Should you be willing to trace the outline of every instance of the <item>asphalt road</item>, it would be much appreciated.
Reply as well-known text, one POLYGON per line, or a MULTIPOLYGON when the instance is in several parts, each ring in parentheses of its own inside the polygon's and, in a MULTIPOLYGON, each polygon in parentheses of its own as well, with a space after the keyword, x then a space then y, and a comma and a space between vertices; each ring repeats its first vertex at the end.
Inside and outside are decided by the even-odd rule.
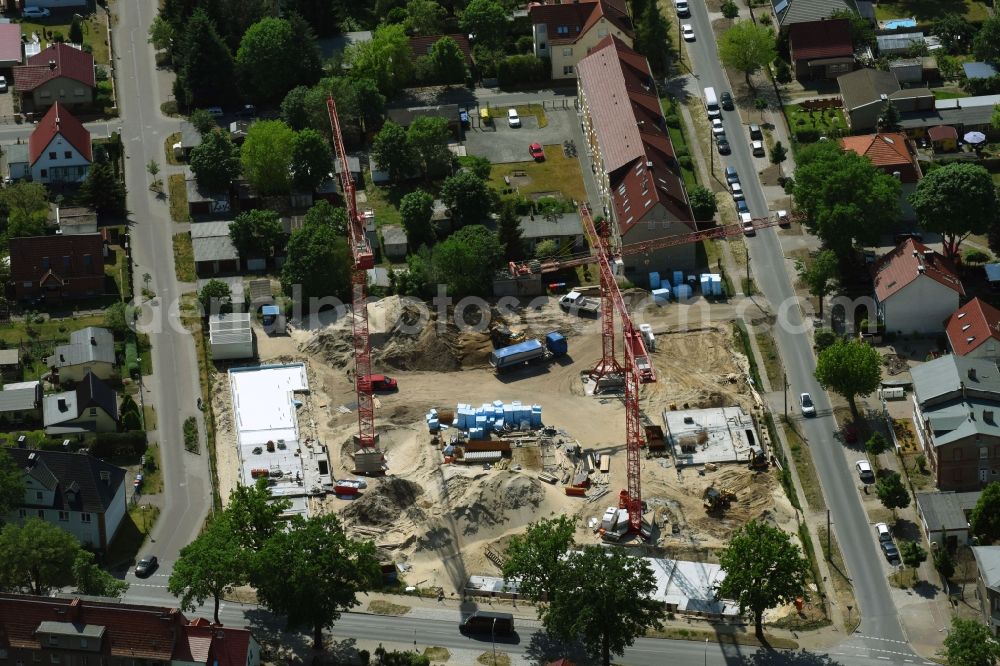
POLYGON ((200 456, 188 453, 183 448, 182 423, 189 416, 200 417, 196 404, 199 388, 194 343, 189 333, 183 329, 177 316, 180 293, 173 268, 172 226, 166 198, 157 198, 148 188, 151 179, 145 167, 152 160, 165 165, 164 142, 169 134, 179 130, 179 121, 162 116, 153 53, 148 41, 148 28, 157 12, 157 0, 132 0, 115 4, 118 21, 113 32, 122 135, 126 155, 125 170, 133 251, 136 299, 141 302, 142 274, 152 275, 150 286, 158 298, 144 305, 139 327, 150 334, 154 374, 144 382, 144 400, 152 399, 156 409, 158 428, 155 438, 160 444, 165 489, 162 511, 142 554, 151 553, 170 560, 197 535, 211 506, 212 492, 206 453, 200 456))
MULTIPOLYGON (((774 229, 765 229, 747 241, 754 280, 775 313, 779 315, 779 323, 774 332, 775 341, 788 375, 790 396, 808 391, 816 404, 819 416, 802 422, 827 504, 832 513, 834 533, 842 550, 862 616, 862 622, 851 642, 859 642, 875 650, 884 648, 887 643, 909 650, 895 641, 906 642, 883 570, 880 554, 859 497, 858 481, 840 443, 834 436, 837 430, 829 398, 814 378, 815 362, 809 332, 812 322, 803 321, 785 265, 783 252, 774 229)), ((697 41, 687 44, 687 60, 697 77, 697 89, 688 92, 700 96, 702 87, 713 86, 718 94, 731 89, 727 77, 718 60, 716 43, 704 1, 690 2, 692 17, 676 21, 693 24, 697 41)), ((748 131, 736 111, 723 111, 723 120, 733 153, 722 158, 724 163, 737 168, 749 207, 754 216, 767 215, 768 207, 756 170, 767 164, 755 162, 750 150, 748 131)))

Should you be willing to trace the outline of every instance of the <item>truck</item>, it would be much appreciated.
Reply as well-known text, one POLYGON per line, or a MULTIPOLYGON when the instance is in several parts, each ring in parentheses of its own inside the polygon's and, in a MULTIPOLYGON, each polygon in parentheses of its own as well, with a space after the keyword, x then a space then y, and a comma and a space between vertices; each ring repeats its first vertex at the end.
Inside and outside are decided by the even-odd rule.
POLYGON ((513 367, 528 363, 565 355, 568 348, 566 338, 554 331, 546 334, 544 343, 536 338, 495 350, 490 356, 490 365, 494 367, 498 373, 513 367))
POLYGON ((583 296, 580 292, 573 290, 563 296, 559 300, 559 306, 566 311, 573 311, 591 316, 596 316, 600 310, 600 300, 583 296))

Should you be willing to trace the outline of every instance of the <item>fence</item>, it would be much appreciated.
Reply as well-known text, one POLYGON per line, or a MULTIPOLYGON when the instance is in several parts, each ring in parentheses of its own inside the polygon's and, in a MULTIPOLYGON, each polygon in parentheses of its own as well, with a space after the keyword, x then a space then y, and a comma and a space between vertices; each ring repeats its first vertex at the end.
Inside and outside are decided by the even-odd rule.
POLYGON ((798 102, 798 105, 805 110, 812 111, 823 110, 836 108, 840 108, 844 105, 840 97, 834 97, 836 98, 831 98, 808 100, 798 102))

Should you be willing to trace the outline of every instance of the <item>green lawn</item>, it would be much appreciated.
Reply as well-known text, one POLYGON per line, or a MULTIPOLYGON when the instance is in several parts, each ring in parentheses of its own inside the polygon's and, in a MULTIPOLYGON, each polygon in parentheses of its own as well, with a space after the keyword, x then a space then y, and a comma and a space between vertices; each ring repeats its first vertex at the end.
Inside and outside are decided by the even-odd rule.
POLYGON ((986 4, 980 0, 882 0, 875 6, 876 18, 880 21, 896 18, 904 18, 913 17, 922 22, 927 22, 951 14, 963 15, 969 21, 985 21, 989 16, 986 4))
POLYGON ((0 328, 0 341, 8 345, 15 344, 23 340, 36 339, 63 341, 68 342, 70 332, 89 326, 103 326, 103 315, 87 315, 77 317, 49 320, 38 323, 27 324, 23 321, 10 321, 0 328))
POLYGON ((956 91, 934 90, 933 92, 935 99, 945 100, 948 99, 954 99, 967 97, 970 95, 964 92, 956 91))
POLYGON ((173 247, 175 263, 175 271, 178 281, 185 282, 194 282, 196 278, 193 256, 193 249, 191 237, 187 231, 182 233, 178 233, 173 236, 173 247))
MULTIPOLYGON (((107 31, 103 13, 95 13, 87 16, 83 24, 84 44, 90 45, 96 64, 106 66, 110 64, 109 48, 107 42, 107 31)), ((65 41, 69 40, 70 14, 61 13, 57 16, 37 21, 20 21, 23 36, 30 40, 33 32, 37 34, 41 41, 41 45, 43 49, 52 41, 52 37, 57 33, 61 33, 65 41)))
POLYGON ((530 198, 533 194, 559 192, 564 199, 580 202, 586 201, 587 197, 579 165, 578 159, 566 157, 560 144, 544 145, 546 159, 542 162, 529 161, 493 165, 489 182, 491 186, 501 191, 507 187, 503 177, 512 175, 516 171, 525 171, 530 182, 517 184, 516 190, 523 196, 530 198))
POLYGON ((184 174, 173 174, 168 176, 168 188, 169 206, 171 217, 175 222, 190 222, 191 218, 189 213, 186 192, 186 182, 184 174))
POLYGON ((784 110, 793 134, 799 131, 817 130, 820 136, 829 136, 836 131, 846 132, 847 124, 842 109, 827 109, 820 111, 808 111, 797 105, 786 105, 784 110))
MULTIPOLYGON (((691 150, 687 140, 682 126, 676 127, 667 126, 668 134, 676 154, 680 154, 685 153, 691 156, 691 150)), ((690 167, 681 166, 682 175, 686 188, 689 189, 698 184, 698 180, 692 164, 690 167)), ((661 97, 660 100, 662 111, 665 117, 672 114, 678 115, 674 101, 669 97, 661 97)))

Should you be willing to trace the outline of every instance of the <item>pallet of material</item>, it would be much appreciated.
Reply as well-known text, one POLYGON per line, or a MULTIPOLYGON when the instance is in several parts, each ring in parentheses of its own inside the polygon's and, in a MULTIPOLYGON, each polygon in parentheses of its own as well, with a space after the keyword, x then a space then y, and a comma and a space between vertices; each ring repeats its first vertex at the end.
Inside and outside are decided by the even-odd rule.
POLYGON ((538 477, 541 481, 552 484, 554 485, 558 480, 558 478, 550 474, 542 472, 544 473, 538 473, 538 477))
POLYGON ((576 474, 573 480, 572 487, 585 488, 589 487, 590 483, 589 475, 585 472, 581 472, 576 474))
POLYGON ((600 458, 599 468, 600 472, 605 474, 609 473, 610 467, 610 454, 602 454, 600 458))
POLYGON ((466 452, 479 452, 488 451, 506 453, 510 453, 511 449, 511 445, 509 441, 499 440, 469 440, 462 445, 466 452))
POLYGON ((578 487, 570 486, 565 486, 564 488, 566 496, 585 497, 586 495, 586 489, 578 487))

